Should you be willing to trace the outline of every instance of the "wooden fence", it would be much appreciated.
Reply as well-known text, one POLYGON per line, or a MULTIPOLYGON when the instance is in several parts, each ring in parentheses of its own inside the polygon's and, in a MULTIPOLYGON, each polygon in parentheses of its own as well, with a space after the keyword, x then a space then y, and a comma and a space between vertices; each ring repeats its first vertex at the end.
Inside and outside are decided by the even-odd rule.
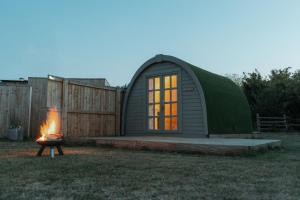
POLYGON ((296 119, 297 118, 289 118, 287 119, 288 123, 288 128, 294 130, 300 130, 300 118, 296 119))
POLYGON ((89 137, 112 136, 116 136, 120 134, 122 93, 120 88, 114 87, 89 85, 89 84, 70 79, 56 78, 28 78, 28 85, 0 85, 0 137, 4 137, 6 132, 9 127, 11 121, 14 119, 21 122, 22 127, 24 127, 27 137, 35 138, 39 136, 40 128, 41 124, 46 120, 49 109, 55 106, 61 118, 61 132, 67 137, 89 137))
POLYGON ((295 130, 299 130, 300 128, 300 119, 296 119, 288 117, 284 114, 283 116, 272 117, 260 116, 258 113, 256 116, 256 123, 258 132, 269 131, 282 131, 295 130))
POLYGON ((83 83, 77 82, 73 80, 58 78, 53 79, 41 78, 30 78, 29 81, 33 88, 33 101, 36 105, 32 109, 32 125, 31 129, 32 137, 36 137, 39 133, 39 126, 45 119, 50 108, 56 107, 57 110, 61 118, 61 132, 67 137, 89 137, 112 136, 120 135, 121 95, 121 89, 114 87, 100 87, 83 83))
POLYGON ((71 82, 67 80, 63 80, 63 100, 61 112, 62 120, 62 132, 67 133, 66 136, 84 136, 88 137, 103 136, 115 136, 120 134, 120 102, 121 104, 120 95, 120 89, 114 88, 102 88, 71 82))
POLYGON ((16 123, 22 126, 24 130, 25 136, 29 136, 30 117, 31 93, 31 88, 27 85, 0 85, 0 136, 1 138, 5 137, 8 129, 12 123, 16 123))
POLYGON ((33 78, 30 82, 33 86, 33 88, 38 88, 42 90, 46 87, 45 93, 42 91, 34 91, 34 95, 33 102, 36 102, 38 106, 33 106, 32 115, 36 117, 32 121, 32 136, 36 137, 39 132, 39 126, 45 118, 50 108, 55 107, 61 117, 61 132, 67 137, 87 137, 110 136, 115 136, 120 134, 121 89, 113 87, 98 87, 91 85, 77 82, 72 80, 56 78, 57 79, 37 79, 33 78))

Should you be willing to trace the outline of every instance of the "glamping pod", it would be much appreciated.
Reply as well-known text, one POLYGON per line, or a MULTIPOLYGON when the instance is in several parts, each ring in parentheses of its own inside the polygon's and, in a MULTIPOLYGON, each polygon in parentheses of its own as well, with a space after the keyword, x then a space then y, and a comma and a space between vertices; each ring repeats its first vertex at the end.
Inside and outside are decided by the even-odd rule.
POLYGON ((206 137, 210 134, 235 134, 250 133, 252 130, 252 126, 250 108, 246 98, 240 88, 228 78, 214 74, 194 66, 186 62, 174 57, 165 55, 157 55, 146 62, 138 69, 127 88, 124 101, 122 120, 122 134, 127 136, 140 135, 162 135, 186 137, 206 137))

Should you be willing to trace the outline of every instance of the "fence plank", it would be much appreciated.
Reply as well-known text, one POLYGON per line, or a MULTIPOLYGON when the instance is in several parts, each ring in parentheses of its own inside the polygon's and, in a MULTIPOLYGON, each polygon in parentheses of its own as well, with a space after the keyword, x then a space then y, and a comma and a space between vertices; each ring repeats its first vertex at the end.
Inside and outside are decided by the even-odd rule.
POLYGON ((68 134, 68 107, 69 99, 68 88, 69 88, 68 84, 68 80, 63 79, 62 96, 62 103, 61 101, 62 109, 62 115, 61 120, 62 118, 61 125, 62 133, 67 136, 68 134))
POLYGON ((256 120, 258 132, 261 132, 260 119, 261 119, 258 113, 256 115, 256 120))
POLYGON ((281 117, 262 117, 258 114, 256 114, 256 118, 257 128, 259 132, 263 131, 274 130, 283 130, 287 131, 291 128, 300 127, 300 123, 297 123, 297 119, 292 119, 286 116, 285 114, 281 117))
POLYGON ((121 126, 121 89, 119 88, 117 88, 115 95, 115 120, 116 118, 115 123, 115 130, 116 136, 120 136, 121 132, 120 134, 121 130, 120 132, 121 126))
POLYGON ((67 132, 67 136, 72 137, 84 137, 107 136, 113 136, 117 134, 117 108, 121 106, 119 104, 122 102, 117 102, 117 89, 112 87, 108 89, 107 88, 97 87, 92 86, 83 84, 74 84, 73 82, 69 82, 68 85, 69 89, 68 94, 68 104, 67 119, 68 125, 67 132))
POLYGON ((11 122, 15 120, 17 122, 21 125, 24 130, 25 136, 29 135, 28 134, 29 126, 28 119, 30 112, 29 114, 30 94, 30 87, 26 85, 20 85, 14 84, 16 85, 0 85, 0 137, 2 138, 6 136, 6 133, 8 129, 11 124, 11 122))
POLYGON ((274 123, 279 124, 284 124, 284 126, 286 122, 282 120, 283 121, 275 121, 277 120, 271 121, 262 121, 261 119, 260 124, 276 124, 274 123))
POLYGON ((283 120, 285 118, 281 117, 265 117, 259 116, 259 119, 268 119, 272 120, 279 119, 283 120))

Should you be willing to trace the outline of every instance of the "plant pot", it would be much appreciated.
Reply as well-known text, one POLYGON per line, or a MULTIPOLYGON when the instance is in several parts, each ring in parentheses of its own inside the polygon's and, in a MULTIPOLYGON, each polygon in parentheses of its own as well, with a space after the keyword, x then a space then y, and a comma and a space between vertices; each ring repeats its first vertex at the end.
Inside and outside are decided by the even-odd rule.
POLYGON ((7 134, 7 138, 14 141, 22 141, 24 137, 24 131, 22 127, 18 128, 12 128, 8 129, 7 134))

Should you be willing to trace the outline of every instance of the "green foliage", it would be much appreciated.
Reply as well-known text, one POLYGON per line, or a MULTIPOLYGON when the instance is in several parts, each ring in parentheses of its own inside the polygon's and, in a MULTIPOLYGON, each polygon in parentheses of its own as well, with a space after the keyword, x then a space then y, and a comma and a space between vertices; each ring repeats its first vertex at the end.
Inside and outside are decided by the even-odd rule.
POLYGON ((285 69, 272 70, 269 76, 263 77, 257 69, 251 73, 245 73, 242 82, 242 88, 247 98, 251 108, 253 119, 255 118, 255 114, 258 113, 265 116, 279 116, 285 114, 291 117, 296 118, 300 118, 300 70, 295 72, 291 72, 291 68, 283 68, 285 69))

